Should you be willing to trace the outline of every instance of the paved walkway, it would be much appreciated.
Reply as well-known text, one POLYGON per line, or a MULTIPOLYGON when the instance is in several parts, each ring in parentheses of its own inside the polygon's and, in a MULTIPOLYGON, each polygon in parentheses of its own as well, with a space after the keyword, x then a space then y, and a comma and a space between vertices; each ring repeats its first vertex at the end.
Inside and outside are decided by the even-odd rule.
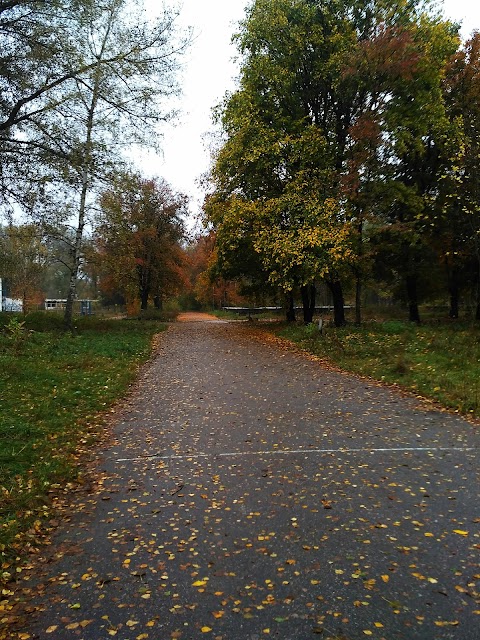
POLYGON ((154 640, 211 638, 217 640, 306 639, 476 640, 480 637, 478 472, 478 429, 459 418, 418 404, 417 400, 357 378, 326 370, 303 354, 283 348, 248 326, 236 323, 182 322, 171 327, 161 340, 158 355, 143 372, 138 387, 116 425, 114 442, 101 453, 96 490, 77 500, 55 538, 50 557, 32 579, 24 582, 30 615, 16 638, 72 640, 154 640))

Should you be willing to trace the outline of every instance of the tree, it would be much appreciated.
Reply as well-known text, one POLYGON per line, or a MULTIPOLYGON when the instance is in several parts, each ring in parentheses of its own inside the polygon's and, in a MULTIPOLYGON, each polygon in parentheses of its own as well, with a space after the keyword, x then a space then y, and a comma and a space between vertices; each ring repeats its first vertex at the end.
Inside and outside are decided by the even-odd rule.
MULTIPOLYGON (((357 278, 358 300, 366 258, 364 229, 377 219, 382 226, 400 219, 395 231, 411 229, 415 237, 423 230, 415 223, 419 205, 424 211, 433 194, 433 187, 441 163, 431 166, 449 131, 440 89, 445 62, 457 44, 455 28, 428 12, 428 2, 337 0, 320 3, 303 0, 255 0, 236 38, 242 58, 240 90, 227 98, 219 113, 227 141, 216 157, 212 177, 216 210, 211 216, 222 246, 218 249, 234 258, 231 248, 238 245, 239 229, 251 229, 243 238, 258 255, 269 280, 290 292, 295 285, 302 288, 305 321, 310 320, 315 278, 324 278, 333 293, 336 325, 344 324, 342 280, 351 269, 357 278), (389 214, 376 205, 375 195, 386 192, 389 214), (232 212, 234 223, 228 221, 232 212)), ((415 274, 407 275, 413 243, 405 236, 403 269, 409 290, 414 288, 415 274)))
POLYGON ((7 280, 11 297, 21 299, 24 313, 27 313, 32 303, 42 301, 42 282, 47 263, 47 247, 41 232, 37 226, 30 224, 28 225, 10 225, 2 229, 0 233, 0 253, 1 259, 0 263, 1 275, 7 280))
POLYGON ((444 84, 444 91, 449 117, 459 130, 457 151, 443 175, 440 187, 442 198, 442 209, 437 218, 435 228, 437 235, 441 260, 447 270, 450 296, 450 317, 458 317, 460 291, 471 285, 474 294, 476 319, 480 321, 480 160, 479 134, 480 122, 480 34, 476 31, 452 57, 448 64, 444 84))
MULTIPOLYGON (((18 96, 8 99, 12 91, 8 69, 4 80, 3 119, 0 128, 4 147, 14 158, 17 147, 33 149, 42 172, 39 176, 41 203, 38 216, 47 226, 57 227, 74 218, 75 235, 70 247, 70 281, 64 322, 70 327, 77 278, 83 259, 83 236, 96 187, 104 182, 130 144, 149 144, 157 140, 156 126, 172 114, 164 106, 164 100, 177 92, 175 76, 180 54, 186 46, 186 39, 180 40, 175 31, 175 12, 166 10, 156 21, 146 20, 141 1, 107 0, 99 3, 94 0, 66 0, 58 4, 26 3, 41 14, 46 31, 55 35, 56 53, 43 64, 39 53, 32 53, 32 63, 25 55, 18 64, 28 77, 29 63, 35 71, 30 82, 24 81, 18 96)), ((24 8, 21 3, 12 9, 12 16, 20 15, 24 8)), ((33 38, 34 30, 32 26, 28 34, 33 38)), ((13 64, 10 56, 7 61, 11 68, 13 64)))
POLYGON ((173 294, 184 283, 183 253, 180 243, 184 236, 183 215, 187 214, 187 201, 185 196, 173 192, 169 185, 163 180, 146 180, 135 174, 120 176, 114 187, 101 196, 101 212, 96 234, 96 239, 99 255, 99 266, 108 287, 121 292, 128 301, 140 300, 142 310, 147 309, 149 300, 153 299, 155 306, 159 308, 165 296, 173 294))
MULTIPOLYGON (((339 242, 333 250, 332 241, 335 230, 342 234, 344 217, 339 207, 332 206, 335 190, 333 150, 322 127, 318 93, 312 94, 312 85, 317 89, 323 84, 320 69, 330 47, 345 47, 345 42, 327 7, 322 20, 317 19, 319 11, 312 3, 283 1, 272 3, 258 1, 253 5, 238 37, 239 47, 244 59, 240 89, 223 105, 222 122, 228 140, 217 156, 212 176, 216 191, 212 200, 220 217, 208 209, 210 217, 217 229, 220 256, 226 252, 234 258, 231 249, 238 242, 250 245, 248 264, 255 265, 254 254, 270 284, 281 289, 290 297, 294 287, 301 287, 305 301, 307 291, 313 292, 316 277, 328 276, 332 281, 336 279, 336 264, 326 268, 326 263, 335 251, 338 258, 339 242), (335 31, 338 45, 333 44, 334 36, 326 46, 325 33, 335 31), (240 232, 246 228, 250 230, 240 238, 240 232)), ((311 295, 304 306, 305 322, 311 321, 312 301, 311 295)), ((342 304, 335 321, 340 325, 344 321, 342 304)), ((236 251, 240 261, 245 256, 236 251)))

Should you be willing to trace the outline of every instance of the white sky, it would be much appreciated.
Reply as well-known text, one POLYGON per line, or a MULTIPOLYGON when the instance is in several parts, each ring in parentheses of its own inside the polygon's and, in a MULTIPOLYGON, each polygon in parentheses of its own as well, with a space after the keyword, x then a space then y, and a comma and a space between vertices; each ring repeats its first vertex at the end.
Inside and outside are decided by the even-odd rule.
MULTIPOLYGON (((180 120, 176 126, 171 125, 164 127, 163 157, 151 156, 141 164, 146 174, 162 176, 177 190, 191 197, 191 211, 193 217, 199 212, 203 199, 203 193, 197 181, 209 168, 208 133, 212 131, 211 109, 221 101, 226 91, 235 88, 234 79, 238 71, 233 61, 237 50, 229 43, 238 23, 245 15, 245 7, 250 4, 249 0, 182 0, 183 7, 180 18, 182 24, 193 27, 196 38, 187 55, 186 64, 183 80, 183 96, 180 104, 182 112, 180 120)), ((480 3, 476 0, 443 0, 445 17, 462 23, 462 35, 467 38, 474 29, 480 29, 480 3)), ((156 4, 156 0, 148 0, 156 4)))

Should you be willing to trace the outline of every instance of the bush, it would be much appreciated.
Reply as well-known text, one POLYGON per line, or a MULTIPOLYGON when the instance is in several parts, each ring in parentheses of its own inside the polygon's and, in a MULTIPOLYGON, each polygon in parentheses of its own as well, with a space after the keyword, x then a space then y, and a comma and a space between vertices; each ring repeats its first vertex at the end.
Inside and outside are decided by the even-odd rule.
POLYGON ((64 329, 63 314, 58 312, 36 311, 28 314, 24 317, 25 323, 25 327, 29 330, 44 332, 61 331, 64 329))

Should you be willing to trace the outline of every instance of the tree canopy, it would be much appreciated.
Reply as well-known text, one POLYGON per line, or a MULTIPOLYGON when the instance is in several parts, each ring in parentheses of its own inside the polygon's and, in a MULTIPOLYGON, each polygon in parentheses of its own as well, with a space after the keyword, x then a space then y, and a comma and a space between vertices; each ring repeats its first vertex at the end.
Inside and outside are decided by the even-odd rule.
MULTIPOLYGON (((445 178, 461 162, 466 133, 463 118, 453 112, 450 68, 463 64, 457 26, 444 19, 431 2, 332 0, 319 2, 306 0, 255 0, 235 38, 242 61, 239 89, 226 97, 215 113, 224 131, 224 142, 215 157, 211 175, 212 191, 205 205, 206 217, 217 233, 217 263, 221 274, 244 274, 253 269, 272 285, 288 293, 299 287, 307 304, 306 290, 322 279, 330 286, 334 299, 336 324, 344 323, 342 282, 356 280, 359 291, 366 274, 381 273, 379 263, 389 253, 387 269, 401 281, 411 320, 419 321, 419 285, 424 264, 439 258, 432 235, 448 182, 445 178)), ((475 163, 473 152, 467 155, 475 163)))

